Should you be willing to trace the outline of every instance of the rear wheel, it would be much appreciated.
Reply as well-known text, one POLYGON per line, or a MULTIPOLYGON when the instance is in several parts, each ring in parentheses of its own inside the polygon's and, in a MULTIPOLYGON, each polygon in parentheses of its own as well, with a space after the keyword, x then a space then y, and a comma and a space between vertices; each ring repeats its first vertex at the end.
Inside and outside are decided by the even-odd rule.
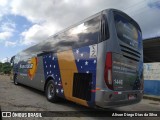
POLYGON ((57 102, 58 100, 58 96, 56 94, 56 90, 53 80, 49 80, 46 86, 45 93, 47 100, 51 102, 57 102))
POLYGON ((15 74, 14 77, 14 84, 17 85, 18 85, 17 78, 17 74, 15 74))

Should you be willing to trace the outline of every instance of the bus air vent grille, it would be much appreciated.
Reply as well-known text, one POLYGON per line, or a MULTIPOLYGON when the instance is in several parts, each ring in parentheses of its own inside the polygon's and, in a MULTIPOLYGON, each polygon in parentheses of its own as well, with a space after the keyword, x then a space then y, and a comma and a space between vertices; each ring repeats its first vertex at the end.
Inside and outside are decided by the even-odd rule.
POLYGON ((120 45, 122 49, 123 48, 126 49, 136 54, 141 55, 140 52, 126 46, 122 45, 120 45))
POLYGON ((91 100, 91 84, 90 84, 92 80, 92 75, 90 72, 89 74, 85 73, 74 73, 73 85, 73 89, 72 94, 73 96, 84 100, 89 101, 91 100))
POLYGON ((139 62, 140 58, 140 56, 141 54, 137 51, 126 46, 122 45, 119 46, 121 46, 121 50, 123 54, 123 56, 129 59, 139 62))

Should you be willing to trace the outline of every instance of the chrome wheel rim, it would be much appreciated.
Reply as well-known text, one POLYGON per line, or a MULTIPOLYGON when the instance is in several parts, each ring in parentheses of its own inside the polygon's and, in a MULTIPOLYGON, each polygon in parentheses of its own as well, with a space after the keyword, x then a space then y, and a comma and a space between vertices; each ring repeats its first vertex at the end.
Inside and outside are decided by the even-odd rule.
POLYGON ((53 84, 49 84, 48 89, 48 97, 49 99, 53 97, 54 95, 54 88, 53 84))

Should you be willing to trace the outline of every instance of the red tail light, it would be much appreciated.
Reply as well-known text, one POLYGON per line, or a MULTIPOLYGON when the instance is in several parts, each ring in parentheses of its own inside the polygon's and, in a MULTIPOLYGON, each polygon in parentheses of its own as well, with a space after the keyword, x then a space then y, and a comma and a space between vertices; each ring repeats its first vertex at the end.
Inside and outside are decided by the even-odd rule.
POLYGON ((112 53, 110 52, 108 52, 106 56, 106 61, 105 65, 104 76, 105 82, 109 89, 113 90, 113 86, 112 75, 112 53))

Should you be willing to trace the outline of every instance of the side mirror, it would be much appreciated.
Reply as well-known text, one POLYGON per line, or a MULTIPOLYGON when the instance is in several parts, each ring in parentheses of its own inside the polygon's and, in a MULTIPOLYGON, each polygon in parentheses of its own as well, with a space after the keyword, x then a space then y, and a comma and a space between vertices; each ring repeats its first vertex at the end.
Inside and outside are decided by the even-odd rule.
POLYGON ((10 62, 11 66, 13 66, 15 57, 14 55, 12 58, 11 56, 10 62))

